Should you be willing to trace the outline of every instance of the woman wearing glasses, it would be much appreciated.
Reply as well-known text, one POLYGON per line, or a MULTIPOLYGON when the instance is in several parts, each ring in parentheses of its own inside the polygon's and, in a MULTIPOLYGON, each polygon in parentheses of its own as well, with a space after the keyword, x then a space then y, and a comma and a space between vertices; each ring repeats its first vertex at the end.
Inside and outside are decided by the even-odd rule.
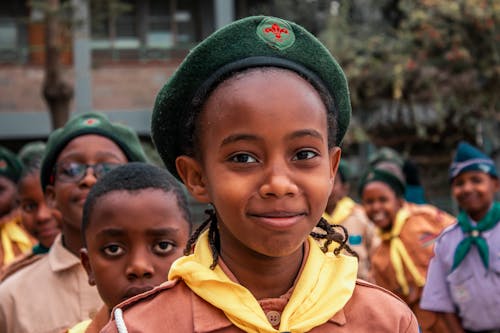
POLYGON ((48 139, 46 152, 41 166, 41 184, 49 205, 58 209, 62 215, 62 233, 55 241, 48 255, 31 265, 8 277, 0 286, 0 332, 60 332, 81 321, 92 317, 102 304, 96 289, 87 283, 87 276, 80 263, 79 252, 82 246, 81 219, 83 204, 90 189, 100 177, 112 169, 122 164, 133 161, 145 161, 146 159, 137 135, 128 127, 111 123, 102 113, 86 113, 73 118, 62 128, 55 130, 48 139))

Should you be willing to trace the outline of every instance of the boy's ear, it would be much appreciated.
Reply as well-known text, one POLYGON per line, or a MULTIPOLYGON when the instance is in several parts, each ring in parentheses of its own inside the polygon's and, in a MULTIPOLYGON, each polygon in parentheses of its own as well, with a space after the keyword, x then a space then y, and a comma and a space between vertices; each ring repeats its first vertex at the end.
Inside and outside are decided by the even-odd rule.
POLYGON ((198 161, 191 157, 184 155, 182 155, 176 158, 176 167, 177 171, 183 182, 192 196, 197 200, 203 203, 208 203, 210 202, 207 189, 206 182, 203 175, 202 169, 198 161))
POLYGON ((80 256, 81 262, 87 273, 88 277, 88 281, 89 285, 93 286, 96 285, 95 278, 94 274, 89 262, 88 252, 86 248, 82 248, 81 250, 80 248, 80 256))

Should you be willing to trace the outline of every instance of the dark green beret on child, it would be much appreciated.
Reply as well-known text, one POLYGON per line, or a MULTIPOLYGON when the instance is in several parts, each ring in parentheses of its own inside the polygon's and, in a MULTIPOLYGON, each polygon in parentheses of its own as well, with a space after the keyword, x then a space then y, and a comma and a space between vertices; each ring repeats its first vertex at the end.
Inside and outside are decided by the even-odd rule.
POLYGON ((406 189, 406 185, 403 174, 400 167, 396 163, 390 162, 381 162, 373 166, 372 166, 365 172, 360 181, 359 192, 361 196, 363 190, 365 186, 371 182, 377 181, 382 182, 389 186, 396 194, 399 197, 403 197, 406 189))
POLYGON ((234 22, 217 31, 194 48, 159 93, 156 100, 152 120, 152 138, 167 168, 176 176, 175 158, 180 155, 192 153, 192 135, 195 118, 208 94, 222 81, 233 73, 254 67, 279 67, 294 71, 308 80, 318 91, 323 92, 334 102, 327 106, 329 112, 337 122, 337 132, 336 143, 340 144, 349 124, 351 109, 347 82, 343 71, 327 49, 308 31, 292 22, 272 17, 255 16, 245 18, 234 22))
POLYGON ((11 180, 12 182, 17 183, 21 173, 22 167, 21 163, 15 154, 8 149, 4 147, 0 147, 0 176, 3 176, 11 180))
POLYGON ((110 139, 120 147, 130 162, 131 161, 147 162, 147 160, 137 135, 132 129, 124 125, 116 123, 112 123, 105 114, 96 112, 89 112, 80 114, 68 121, 64 127, 57 129, 51 133, 47 141, 46 150, 42 164, 41 171, 41 176, 42 188, 45 190, 50 181, 58 155, 71 140, 82 135, 93 134, 100 135, 110 139))

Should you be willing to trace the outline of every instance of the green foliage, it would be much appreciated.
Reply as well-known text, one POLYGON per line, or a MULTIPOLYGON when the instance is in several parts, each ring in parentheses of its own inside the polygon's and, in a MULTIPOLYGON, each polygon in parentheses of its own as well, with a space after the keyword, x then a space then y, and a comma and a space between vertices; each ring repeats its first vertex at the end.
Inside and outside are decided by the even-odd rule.
MULTIPOLYGON (((493 127, 483 125, 497 122, 500 108, 499 90, 500 86, 500 2, 493 0, 415 0, 381 1, 340 1, 338 14, 330 16, 326 28, 320 36, 341 63, 349 79, 354 111, 366 110, 369 114, 361 114, 361 118, 368 118, 382 108, 389 108, 387 115, 393 118, 389 124, 397 130, 398 126, 407 133, 412 133, 419 140, 426 139, 439 140, 449 132, 458 133, 448 144, 453 145, 459 137, 487 136, 490 141, 498 140, 493 127), (416 113, 421 111, 422 107, 433 110, 433 122, 429 123, 428 119, 420 119, 416 113), (489 127, 491 133, 483 132, 489 127), (408 117, 407 123, 400 120, 408 117)), ((387 118, 377 117, 368 124, 368 131, 376 132, 389 122, 387 118)))

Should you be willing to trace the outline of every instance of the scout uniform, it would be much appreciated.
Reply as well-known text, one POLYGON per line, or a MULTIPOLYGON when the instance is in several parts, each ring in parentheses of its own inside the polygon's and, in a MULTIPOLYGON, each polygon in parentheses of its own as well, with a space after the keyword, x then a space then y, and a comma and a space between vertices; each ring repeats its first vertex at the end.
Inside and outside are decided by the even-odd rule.
MULTIPOLYGON (((385 288, 404 299, 416 315, 422 332, 447 332, 446 328, 435 314, 421 309, 418 304, 425 281, 428 264, 433 253, 433 243, 442 230, 455 221, 453 217, 431 205, 421 205, 405 202, 397 213, 390 232, 379 231, 382 242, 372 255, 372 275, 377 285, 385 288)), ((368 171, 362 182, 362 187, 372 181, 380 181, 389 185, 394 191, 400 195, 404 192, 404 182, 398 176, 376 166, 368 171)))
MULTIPOLYGON (((8 214, 0 217, 0 269, 14 261, 16 257, 28 252, 34 244, 35 240, 31 237, 21 225, 19 210, 15 209, 8 214)), ((17 183, 20 175, 22 166, 16 155, 11 152, 6 148, 0 147, 0 177, 4 177, 15 184, 17 183)))
MULTIPOLYGON (((93 317, 103 304, 95 287, 88 284, 88 276, 79 259, 63 245, 63 236, 59 234, 47 255, 7 277, 0 285, 0 332, 5 333, 24 332, 59 333, 79 322, 93 317)), ((54 131, 49 137, 45 154, 41 168, 41 181, 43 190, 49 183, 54 182, 53 172, 54 166, 60 153, 70 141, 77 137, 88 134, 95 134, 109 138, 123 150, 129 161, 147 161, 136 133, 126 126, 111 123, 104 114, 90 112, 79 115, 68 122, 65 126, 54 131)))
MULTIPOLYGON (((310 237, 305 240, 303 265, 291 290, 278 298, 255 299, 252 293, 237 281, 221 258, 210 268, 214 261, 207 231, 198 238, 193 254, 181 258, 174 262, 169 274, 169 281, 150 293, 136 296, 117 306, 113 312, 113 319, 101 332, 144 332, 163 331, 192 332, 276 332, 280 331, 305 332, 363 332, 384 331, 417 333, 417 327, 414 315, 399 299, 378 287, 364 282, 356 282, 357 260, 353 257, 322 252, 314 239, 310 237), (328 276, 324 280, 317 276, 328 276)), ((327 106, 327 112, 335 117, 337 126, 336 143, 340 144, 347 128, 350 117, 350 104, 346 79, 340 67, 325 47, 307 31, 294 23, 273 17, 256 16, 239 20, 219 30, 192 50, 158 95, 152 119, 152 136, 159 153, 170 172, 179 178, 175 164, 176 158, 186 152, 186 145, 192 138, 192 125, 197 102, 204 100, 216 84, 232 73, 254 67, 278 67, 293 71, 308 79, 312 86, 331 96, 335 106, 327 106)))
MULTIPOLYGON (((500 202, 493 202, 490 210, 482 221, 472 221, 465 212, 461 212, 458 217, 458 223, 447 228, 439 237, 435 246, 435 255, 430 263, 427 281, 420 304, 422 308, 432 311, 450 313, 457 313, 461 320, 463 328, 468 332, 500 332, 500 221, 500 202)), ((466 143, 461 143, 458 147, 454 161, 450 169, 450 180, 465 171, 482 171, 498 179, 494 162, 487 156, 476 148, 466 143)))

